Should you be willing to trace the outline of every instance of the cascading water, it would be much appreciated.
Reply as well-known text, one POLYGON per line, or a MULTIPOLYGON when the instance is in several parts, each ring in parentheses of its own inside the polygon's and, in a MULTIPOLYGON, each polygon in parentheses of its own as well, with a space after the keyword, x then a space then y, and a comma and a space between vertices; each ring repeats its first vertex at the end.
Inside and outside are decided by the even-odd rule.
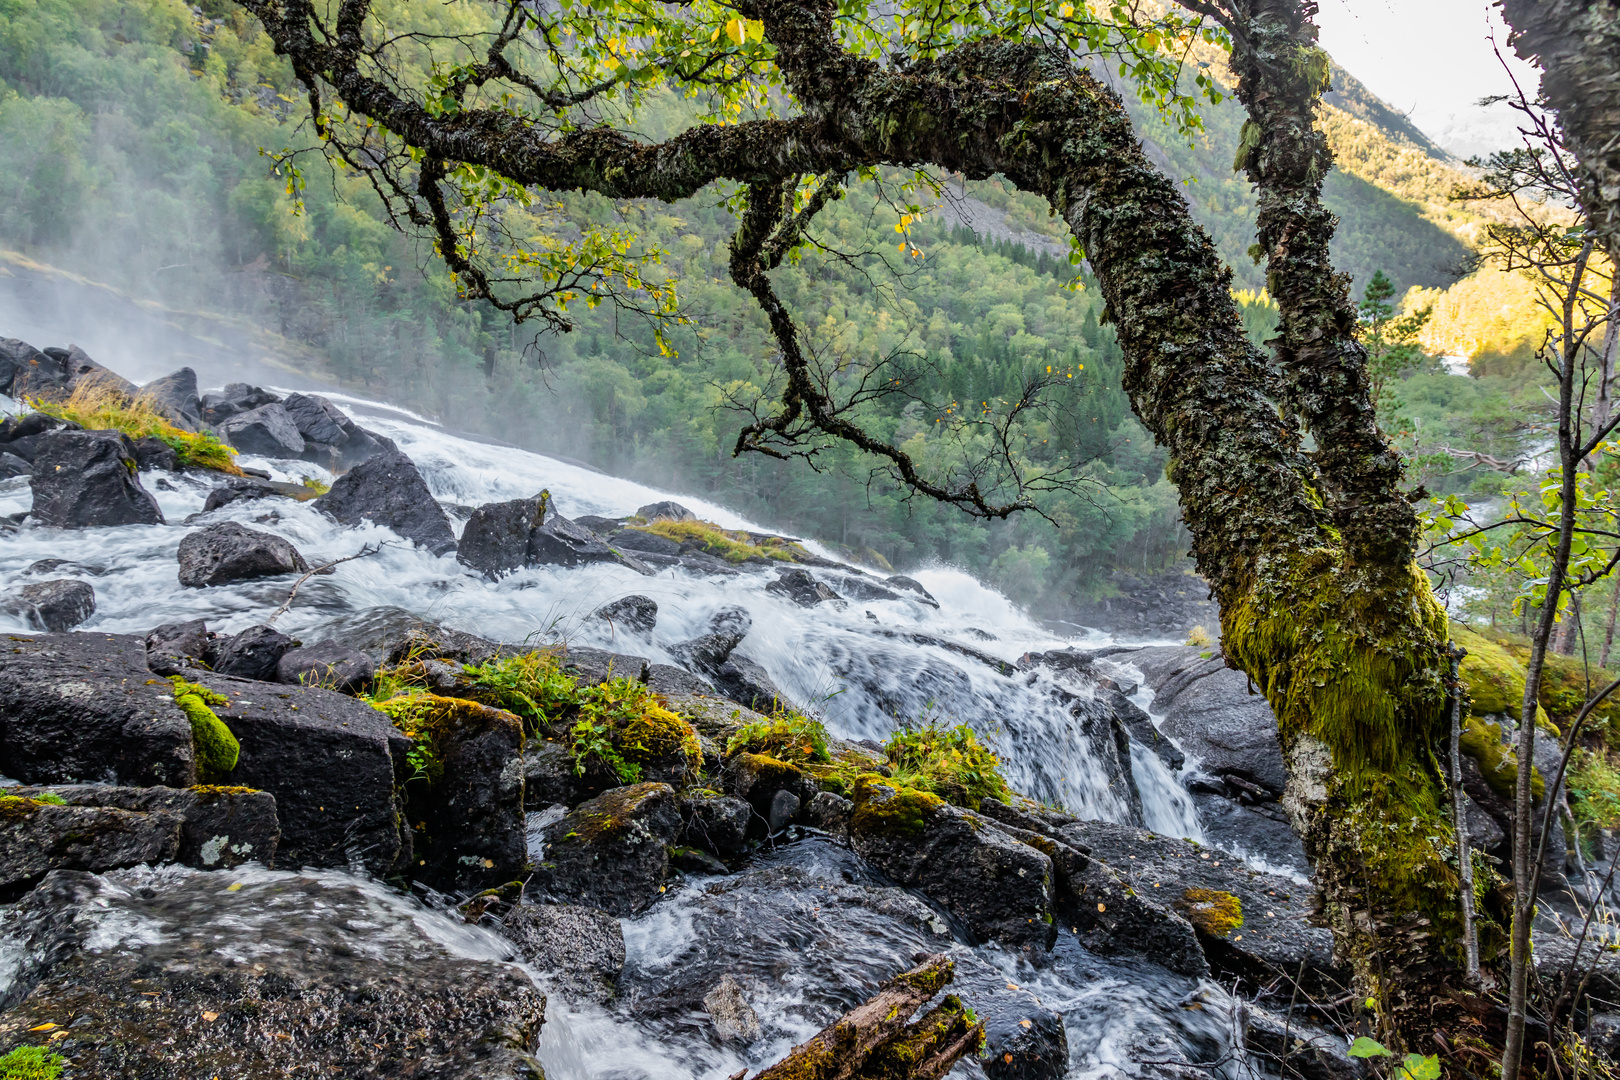
MULTIPOLYGON (((448 557, 435 557, 377 527, 341 528, 306 503, 262 499, 232 503, 210 515, 282 534, 315 566, 382 542, 381 550, 307 582, 277 628, 307 641, 385 631, 419 618, 504 641, 568 641, 673 662, 670 646, 703 633, 715 612, 740 605, 754 618, 740 651, 762 666, 790 698, 821 713, 835 736, 882 739, 902 723, 928 718, 972 725, 998 753, 1013 788, 1087 818, 1130 821, 1132 804, 1097 761, 1094 743, 1078 734, 1069 704, 1093 691, 1014 664, 1027 652, 1109 644, 1103 637, 1063 641, 967 574, 943 567, 915 572, 940 606, 909 599, 825 603, 806 609, 766 590, 767 574, 702 576, 671 568, 647 578, 619 565, 527 568, 491 583, 448 557), (591 615, 602 605, 634 593, 658 602, 658 626, 649 636, 629 633, 591 615)), ((1221 991, 1150 967, 1099 961, 1068 938, 1039 969, 994 946, 966 947, 937 908, 880 880, 849 851, 812 839, 759 856, 735 876, 684 883, 645 914, 624 922, 628 954, 620 1001, 609 1007, 553 997, 540 1055, 554 1080, 618 1077, 719 1077, 767 1062, 860 999, 879 979, 910 965, 916 953, 949 949, 959 954, 958 992, 979 992, 992 1012, 1038 1002, 1064 1014, 1074 1077, 1152 1074, 1138 1063, 1173 1053, 1210 1061, 1227 1042, 1221 991), (722 969, 746 983, 764 1029, 761 1042, 746 1048, 716 1043, 699 1022, 701 990, 722 969)), ((203 618, 217 631, 233 632, 262 621, 287 598, 285 580, 261 580, 199 590, 178 585, 175 552, 186 530, 172 527, 200 510, 212 484, 198 475, 143 473, 171 526, 131 526, 71 532, 26 525, 0 540, 0 593, 28 581, 25 571, 40 559, 68 560, 53 574, 80 576, 94 585, 98 611, 81 629, 138 634, 164 622, 203 618)), ((446 433, 422 418, 362 400, 330 395, 408 453, 459 529, 467 507, 549 491, 563 515, 621 516, 669 495, 560 460, 446 433)), ((1144 824, 1162 834, 1201 838, 1187 792, 1154 754, 1133 746, 1131 760, 1144 824)), ((332 478, 307 463, 243 458, 279 479, 332 478)), ((729 528, 760 528, 721 506, 681 495, 697 515, 729 528)), ((28 479, 0 481, 0 516, 29 509, 28 479)), ((398 897, 386 901, 438 927, 437 940, 453 922, 398 897)), ((453 940, 454 948, 488 959, 491 938, 453 940)), ((16 616, 0 615, 0 629, 28 630, 16 616)), ((387 890, 352 881, 372 903, 387 890)))

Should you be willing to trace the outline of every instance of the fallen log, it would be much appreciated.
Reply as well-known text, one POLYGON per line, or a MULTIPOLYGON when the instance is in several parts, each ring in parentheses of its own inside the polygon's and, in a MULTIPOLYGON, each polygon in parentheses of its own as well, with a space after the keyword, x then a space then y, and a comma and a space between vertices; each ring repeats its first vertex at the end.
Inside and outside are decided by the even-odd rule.
MULTIPOLYGON (((952 980, 955 963, 940 953, 883 984, 874 996, 790 1052, 786 1057, 755 1075, 754 1080, 937 1080, 950 1070, 959 1058, 983 1044, 984 1025, 952 994, 918 1019, 907 1020, 952 980)), ((743 1080, 746 1069, 730 1079, 743 1080)))

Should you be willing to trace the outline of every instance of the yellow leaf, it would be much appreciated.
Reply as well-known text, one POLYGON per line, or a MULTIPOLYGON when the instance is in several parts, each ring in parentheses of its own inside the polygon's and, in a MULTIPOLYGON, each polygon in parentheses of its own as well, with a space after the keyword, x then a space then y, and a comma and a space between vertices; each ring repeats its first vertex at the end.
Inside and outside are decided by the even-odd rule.
POLYGON ((746 35, 746 25, 743 19, 732 19, 725 24, 726 33, 736 45, 741 46, 744 42, 746 35))
POLYGON ((762 40, 764 32, 763 24, 761 20, 748 20, 747 25, 747 37, 751 40, 758 42, 762 40))
POLYGON ((48 1031, 57 1027, 57 1025, 50 1022, 48 1022, 28 1029, 31 1031, 48 1031))
POLYGON ((1074 11, 1073 5, 1068 3, 1064 3, 1059 10, 1060 17, 1066 18, 1072 15, 1074 11))

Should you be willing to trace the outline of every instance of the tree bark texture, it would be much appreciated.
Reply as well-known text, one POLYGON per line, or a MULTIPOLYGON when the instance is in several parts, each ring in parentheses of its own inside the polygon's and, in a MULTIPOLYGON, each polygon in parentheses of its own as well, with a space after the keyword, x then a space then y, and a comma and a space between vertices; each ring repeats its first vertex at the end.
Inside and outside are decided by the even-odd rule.
MULTIPOLYGON (((1149 163, 1119 98, 1086 72, 1036 46, 1004 41, 974 41, 936 58, 885 65, 846 53, 835 41, 831 0, 742 0, 738 13, 761 21, 801 113, 797 118, 695 128, 655 146, 614 131, 588 128, 552 138, 500 113, 477 109, 437 117, 362 71, 355 61, 359 31, 315 34, 308 0, 245 0, 307 83, 327 85, 346 103, 437 158, 489 166, 522 183, 555 189, 587 188, 615 197, 683 198, 714 180, 742 181, 767 200, 802 173, 841 176, 862 165, 931 166, 980 180, 997 174, 1046 199, 1083 245, 1126 359, 1124 387, 1138 416, 1167 450, 1198 567, 1220 600, 1225 656, 1256 680, 1275 710, 1290 772, 1286 804, 1314 864, 1339 952, 1397 1030, 1420 1025, 1460 980, 1458 877, 1442 856, 1451 836, 1441 764, 1447 728, 1442 653, 1447 621, 1411 556, 1416 522, 1399 492, 1400 466, 1376 429, 1346 283, 1332 274, 1327 252, 1335 220, 1320 207, 1320 186, 1331 160, 1312 120, 1326 65, 1292 3, 1254 0, 1254 60, 1235 58, 1255 122, 1248 164, 1261 187, 1261 239, 1284 320, 1278 365, 1249 343, 1231 296, 1231 277, 1174 183, 1149 163), (1285 415, 1299 415, 1317 439, 1315 460, 1301 450, 1301 432, 1285 415)), ((767 294, 766 267, 753 262, 733 268, 756 298, 767 294)), ((765 304, 780 338, 784 314, 765 304)))

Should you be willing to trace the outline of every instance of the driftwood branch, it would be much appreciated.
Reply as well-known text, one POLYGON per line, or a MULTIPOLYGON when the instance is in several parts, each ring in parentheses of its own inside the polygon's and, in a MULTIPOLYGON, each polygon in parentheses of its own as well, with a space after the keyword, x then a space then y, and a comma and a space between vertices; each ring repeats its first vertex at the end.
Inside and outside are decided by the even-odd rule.
MULTIPOLYGON (((780 1061, 755 1075, 754 1080, 907 1080, 938 1080, 964 1055, 979 1048, 983 1038, 983 1027, 953 994, 912 1023, 907 1020, 953 979, 955 963, 940 953, 882 985, 877 994, 792 1051, 780 1061)), ((743 1072, 731 1079, 742 1080, 743 1072)))
POLYGON ((311 569, 301 576, 293 585, 286 599, 266 621, 266 625, 273 625, 278 618, 289 610, 301 586, 311 577, 328 573, 335 566, 376 554, 386 547, 391 545, 394 541, 382 541, 375 544, 368 544, 355 554, 334 560, 311 569))

